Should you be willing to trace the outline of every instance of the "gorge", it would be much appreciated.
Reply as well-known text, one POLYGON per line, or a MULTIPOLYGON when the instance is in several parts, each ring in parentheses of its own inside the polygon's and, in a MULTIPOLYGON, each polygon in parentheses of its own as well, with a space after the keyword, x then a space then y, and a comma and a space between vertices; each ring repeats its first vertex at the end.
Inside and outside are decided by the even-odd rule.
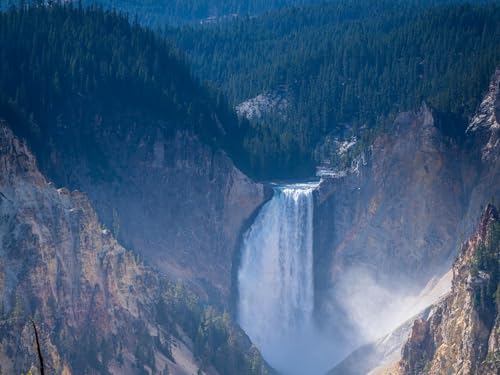
MULTIPOLYGON (((480 206, 500 193, 498 179, 498 120, 500 73, 498 69, 492 77, 489 88, 463 139, 458 140, 446 135, 436 114, 425 103, 417 111, 402 113, 396 118, 390 132, 376 137, 371 147, 352 163, 355 167, 335 178, 326 178, 317 184, 275 186, 273 198, 261 208, 254 222, 243 239, 241 267, 239 273, 240 302, 238 311, 240 324, 271 365, 279 366, 280 351, 289 351, 284 362, 295 370, 299 368, 289 359, 298 357, 305 363, 309 350, 320 357, 314 360, 335 363, 357 346, 383 338, 447 294, 451 285, 451 266, 460 243, 456 233, 468 236, 475 227, 480 206), (284 327, 293 336, 297 323, 287 318, 294 309, 301 322, 313 322, 300 341, 300 348, 282 344, 294 341, 287 336, 282 340, 284 327), (305 256, 300 249, 309 248, 310 243, 313 263, 309 264, 309 257, 287 259, 292 254, 305 256), (302 298, 302 309, 295 307, 294 302, 302 298), (305 294, 311 279, 314 291, 305 294), (313 277, 304 277, 302 273, 310 269, 313 277), (304 301, 303 296, 313 296, 314 302, 304 301), (307 208, 310 202, 312 208, 297 210, 301 203, 307 208), (304 216, 310 213, 312 222, 304 221, 304 216), (302 279, 299 289, 293 283, 302 279), (328 348, 325 355, 320 353, 323 348, 328 348), (322 334, 317 336, 318 326, 322 334)), ((355 364, 361 370, 363 360, 358 358, 355 364)))
POLYGON ((147 29, 148 14, 133 20, 118 11, 82 4, 24 4, 0 11, 0 374, 40 374, 31 321, 39 328, 41 348, 50 375, 324 375, 450 375, 495 375, 500 366, 500 218, 493 204, 500 196, 500 67, 500 5, 462 4, 457 0, 404 0, 320 2, 283 0, 268 2, 284 9, 246 18, 235 15, 170 30, 147 29), (474 366, 461 366, 473 357, 474 366))

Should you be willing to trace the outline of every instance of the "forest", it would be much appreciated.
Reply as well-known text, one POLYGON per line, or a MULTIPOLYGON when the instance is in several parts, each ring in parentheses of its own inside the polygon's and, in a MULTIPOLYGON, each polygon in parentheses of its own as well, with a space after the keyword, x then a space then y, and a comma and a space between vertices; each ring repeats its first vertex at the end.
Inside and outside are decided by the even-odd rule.
POLYGON ((461 4, 454 1, 392 1, 344 0, 339 2, 287 8, 256 17, 240 17, 215 23, 168 28, 161 33, 143 27, 144 20, 98 6, 84 7, 82 3, 66 6, 38 7, 20 6, 0 14, 0 106, 7 115, 18 119, 20 133, 32 141, 34 147, 43 148, 54 134, 77 143, 70 146, 92 154, 88 156, 99 162, 99 152, 86 132, 95 121, 95 116, 125 107, 130 116, 138 116, 173 133, 175 129, 190 129, 213 146, 225 149, 242 170, 256 179, 307 177, 315 174, 315 167, 326 160, 336 162, 335 154, 317 147, 327 135, 347 139, 356 136, 359 141, 353 152, 363 149, 377 132, 389 125, 398 112, 417 109, 424 100, 445 122, 444 127, 452 134, 461 134, 468 119, 476 108, 491 75, 500 58, 500 6, 495 2, 484 1, 473 4, 461 4), (289 103, 285 116, 273 113, 256 120, 238 119, 232 107, 259 94, 278 90, 285 94, 289 103))
POLYGON ((348 138, 353 134, 368 141, 373 132, 387 126, 398 112, 417 109, 424 101, 448 122, 444 125, 453 134, 461 133, 468 118, 475 110, 500 57, 500 7, 494 3, 458 4, 430 1, 422 2, 347 0, 314 6, 287 9, 256 18, 239 19, 213 25, 191 26, 168 30, 167 35, 181 49, 185 51, 196 75, 222 91, 233 106, 266 91, 286 90, 290 103, 285 118, 274 115, 253 122, 245 137, 245 149, 249 156, 253 173, 264 178, 312 175, 316 164, 321 162, 314 150, 325 135, 332 134, 348 138))
POLYGON ((51 144, 82 154, 102 171, 98 173, 103 177, 109 172, 103 161, 102 153, 95 141, 96 127, 105 127, 110 134, 139 122, 141 126, 161 129, 166 134, 174 135, 177 130, 193 132, 213 148, 225 148, 238 161, 243 137, 239 121, 223 99, 194 79, 181 54, 158 34, 128 20, 124 15, 95 6, 89 8, 71 4, 66 5, 13 7, 8 11, 0 13, 0 115, 15 126, 16 133, 26 139, 40 157, 42 167, 49 156, 51 144))
POLYGON ((175 25, 217 22, 223 20, 229 20, 239 16, 255 16, 267 12, 289 6, 310 4, 323 2, 320 0, 150 0, 146 1, 136 0, 83 0, 84 5, 93 5, 98 4, 113 9, 119 9, 137 17, 142 24, 155 29, 162 29, 167 25, 175 25))

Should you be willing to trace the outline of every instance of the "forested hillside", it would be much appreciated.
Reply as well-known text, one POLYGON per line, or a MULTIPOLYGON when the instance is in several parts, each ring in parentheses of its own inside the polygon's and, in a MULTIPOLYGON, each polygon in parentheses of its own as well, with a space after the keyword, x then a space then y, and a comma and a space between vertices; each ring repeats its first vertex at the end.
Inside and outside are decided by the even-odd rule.
MULTIPOLYGON (((17 9, 2 14, 0 100, 3 112, 23 119, 23 134, 33 141, 49 136, 54 144, 71 139, 72 145, 99 163, 99 147, 92 146, 91 136, 75 136, 86 128, 80 125, 98 120, 84 117, 99 111, 109 112, 126 105, 128 117, 140 116, 154 122, 160 119, 162 128, 190 128, 210 143, 226 149, 240 167, 255 177, 266 178, 310 176, 317 164, 335 156, 316 148, 325 135, 348 137, 358 135, 358 148, 364 148, 374 130, 389 122, 395 113, 416 108, 424 100, 446 119, 453 133, 460 133, 467 118, 474 110, 492 72, 500 60, 499 3, 483 1, 478 5, 458 5, 451 1, 389 1, 347 0, 337 2, 280 10, 255 18, 239 18, 220 23, 168 30, 169 44, 154 32, 142 29, 137 22, 154 23, 140 18, 131 27, 125 18, 113 12, 77 6, 17 9), (268 116, 249 124, 238 120, 227 104, 225 97, 232 106, 262 93, 277 90, 287 95, 288 104, 285 116, 268 116), (186 53, 194 74, 215 88, 211 91, 194 80, 181 54, 171 47, 173 42, 186 53), (30 62, 22 60, 24 55, 30 55, 30 62), (85 27, 90 19, 94 27, 85 27)), ((39 142, 34 148, 49 147, 52 142, 39 142)), ((114 4, 122 11, 129 11, 128 5, 114 4)), ((158 8, 153 14, 166 14, 158 8)))
MULTIPOLYGON (((143 25, 156 29, 163 29, 166 25, 201 24, 224 22, 239 17, 254 17, 272 11, 289 8, 293 6, 302 6, 316 4, 324 4, 328 3, 345 4, 346 0, 244 0, 150 0, 146 1, 134 0, 82 0, 83 5, 92 5, 99 4, 110 9, 117 9, 137 18, 143 25)), ((422 1, 408 0, 405 5, 410 4, 424 6, 461 2, 463 0, 426 0, 422 1)), ((476 0, 475 3, 483 2, 486 0, 476 0)))
POLYGON ((435 2, 373 1, 360 0, 336 2, 309 7, 288 9, 251 19, 242 19, 215 25, 188 27, 170 32, 171 39, 187 52, 196 74, 222 90, 233 105, 269 90, 284 89, 291 98, 286 119, 272 116, 253 124, 252 131, 247 134, 245 144, 252 161, 252 169, 260 176, 270 177, 313 174, 315 162, 312 152, 325 134, 359 133, 358 129, 366 125, 369 130, 387 123, 387 119, 398 112, 415 108, 425 101, 446 119, 448 129, 457 134, 476 108, 494 68, 500 61, 500 8, 498 3, 483 2, 479 5, 439 4, 435 2))
MULTIPOLYGON (((110 135, 115 130, 133 126, 139 119, 143 128, 158 129, 172 135, 178 130, 192 131, 213 147, 226 147, 238 150, 241 143, 237 118, 221 99, 216 97, 192 78, 189 69, 172 47, 160 37, 136 24, 131 25, 126 18, 114 12, 95 8, 76 7, 70 4, 47 7, 30 7, 14 9, 0 14, 0 115, 15 126, 16 133, 28 139, 40 160, 42 167, 49 163, 50 152, 55 147, 64 155, 64 150, 78 158, 91 161, 94 177, 104 176, 109 172, 100 146, 96 142, 96 128, 107 128, 110 135)), ((64 176, 60 176, 63 184, 72 185, 64 176)))
POLYGON ((97 3, 104 6, 116 8, 138 17, 142 24, 155 28, 162 28, 167 25, 175 25, 187 23, 206 23, 224 21, 239 16, 251 16, 292 5, 297 5, 318 3, 322 0, 150 0, 146 1, 134 0, 120 0, 116 1, 102 0, 83 0, 84 4, 93 4, 97 3))
MULTIPOLYGON (((32 316, 41 327, 44 354, 49 371, 65 369, 65 373, 167 373, 171 369, 193 366, 202 373, 266 373, 267 367, 247 338, 222 311, 219 299, 210 300, 193 285, 196 279, 184 280, 187 287, 174 287, 175 276, 153 262, 155 270, 143 265, 145 247, 135 246, 130 238, 157 239, 148 229, 157 225, 165 237, 176 231, 176 223, 186 231, 186 223, 196 226, 190 212, 200 213, 210 210, 196 200, 197 210, 188 209, 171 195, 179 185, 192 202, 198 197, 175 168, 177 164, 203 188, 199 194, 215 201, 217 197, 208 194, 210 179, 221 185, 239 172, 218 149, 239 145, 237 118, 228 107, 194 79, 180 56, 161 37, 118 14, 95 7, 55 4, 48 6, 27 6, 0 13, 0 281, 0 294, 0 337, 0 373, 18 373, 30 369, 32 341, 19 339, 32 316), (112 296, 126 279, 131 285, 112 296), (175 358, 176 348, 181 348, 181 361, 175 358), (127 245, 127 251, 116 242, 115 237, 127 245), (183 352, 192 353, 192 358, 182 358, 183 352), (116 202, 125 201, 123 210, 116 202), (57 186, 85 192, 72 192, 57 186), (134 179, 139 169, 144 174, 134 179)), ((208 289, 211 284, 193 255, 213 257, 209 250, 222 252, 206 240, 208 250, 176 244, 172 235, 159 244, 148 242, 146 251, 167 259, 170 267, 186 252, 192 261, 184 268, 194 267, 208 289)), ((217 238, 215 225, 209 223, 206 230, 217 238)), ((197 237, 203 237, 203 229, 197 228, 197 237)), ((232 194, 231 188, 218 190, 232 194)))

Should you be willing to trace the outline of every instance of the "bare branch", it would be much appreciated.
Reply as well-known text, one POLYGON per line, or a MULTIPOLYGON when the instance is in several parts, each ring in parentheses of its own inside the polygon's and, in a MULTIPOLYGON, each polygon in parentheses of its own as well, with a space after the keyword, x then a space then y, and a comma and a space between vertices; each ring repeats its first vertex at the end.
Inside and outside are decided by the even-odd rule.
POLYGON ((33 327, 35 335, 37 350, 40 366, 40 371, 41 375, 45 375, 44 369, 44 365, 43 358, 42 354, 39 340, 38 331, 36 327, 35 322, 32 320, 31 320, 33 327))

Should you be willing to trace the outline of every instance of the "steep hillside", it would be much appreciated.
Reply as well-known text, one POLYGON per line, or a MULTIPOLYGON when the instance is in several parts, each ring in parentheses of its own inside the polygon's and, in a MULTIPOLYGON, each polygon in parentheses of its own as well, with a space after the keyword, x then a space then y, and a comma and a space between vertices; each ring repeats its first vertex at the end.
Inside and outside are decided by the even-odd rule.
POLYGON ((334 1, 315 6, 288 9, 252 19, 237 20, 219 25, 187 28, 171 31, 172 40, 185 50, 198 76, 211 81, 225 93, 234 106, 248 100, 284 87, 288 92, 286 116, 265 116, 253 122, 252 132, 247 133, 245 145, 255 172, 267 178, 313 175, 315 164, 335 161, 331 153, 313 152, 326 135, 344 137, 357 136, 361 139, 356 148, 366 148, 373 139, 370 129, 390 125, 397 113, 414 109, 424 100, 432 107, 445 114, 453 131, 461 132, 478 105, 491 73, 500 60, 500 28, 497 20, 500 16, 500 9, 495 1, 472 5, 460 5, 437 1, 352 1, 334 1))
POLYGON ((409 339, 404 347, 398 373, 407 375, 422 374, 466 374, 497 375, 500 368, 500 349, 499 345, 500 331, 499 309, 500 299, 500 224, 498 212, 495 207, 488 205, 476 233, 465 243, 458 258, 453 265, 454 278, 451 294, 434 308, 428 318, 415 320, 409 339))
MULTIPOLYGON (((317 297, 319 307, 327 297, 321 292, 337 291, 336 299, 339 304, 345 304, 350 283, 362 283, 371 280, 398 295, 398 288, 416 293, 432 277, 445 271, 454 256, 454 250, 457 244, 456 233, 460 233, 460 220, 466 213, 467 191, 462 182, 463 168, 468 163, 457 143, 451 139, 447 139, 438 128, 431 111, 424 105, 417 112, 401 114, 396 120, 391 130, 377 137, 367 153, 360 156, 353 169, 344 176, 323 180, 318 192, 315 216, 315 249, 318 292, 317 297)), ((363 307, 359 305, 359 314, 363 313, 363 307)))
POLYGON ((451 286, 439 300, 410 319, 388 335, 355 351, 328 373, 330 374, 357 375, 380 375, 467 374, 496 375, 500 367, 500 359, 498 341, 498 316, 500 269, 500 225, 498 211, 494 206, 488 205, 484 211, 478 227, 473 235, 462 244, 462 248, 449 273, 452 274, 451 286))
POLYGON ((431 278, 447 271, 456 255, 456 249, 461 239, 471 233, 475 216, 480 207, 500 195, 497 137, 498 91, 500 76, 498 69, 492 78, 489 90, 465 137, 457 137, 449 134, 437 114, 424 105, 417 111, 399 115, 391 128, 377 136, 369 149, 355 158, 351 168, 335 173, 336 177, 324 179, 317 191, 315 213, 315 253, 316 312, 321 321, 327 316, 332 329, 346 335, 349 343, 361 337, 369 341, 378 339, 411 316, 404 314, 406 297, 418 293, 431 278))
POLYGON ((476 114, 468 127, 467 132, 468 145, 475 160, 482 160, 477 169, 475 185, 471 195, 468 213, 466 220, 468 230, 472 231, 474 223, 471 219, 479 207, 484 204, 484 197, 494 199, 500 197, 500 89, 500 68, 498 68, 495 73, 491 81, 488 92, 485 96, 476 114))
POLYGON ((83 4, 100 4, 106 7, 118 9, 127 13, 133 17, 137 17, 141 23, 150 27, 162 29, 168 25, 176 25, 188 23, 200 23, 204 24, 228 21, 237 17, 244 17, 253 16, 273 10, 295 5, 299 5, 320 2, 320 0, 212 0, 165 0, 149 1, 127 0, 114 1, 104 0, 85 0, 83 4))
POLYGON ((233 326, 228 316, 223 316, 211 308, 205 308, 191 292, 179 285, 175 285, 139 261, 135 255, 118 244, 108 229, 101 225, 89 201, 83 193, 56 188, 38 171, 35 159, 25 144, 17 139, 3 122, 0 126, 0 374, 20 373, 38 365, 30 319, 34 319, 40 330, 42 351, 46 365, 46 371, 51 374, 137 374, 141 373, 170 374, 191 374, 200 369, 205 374, 266 373, 267 369, 260 356, 242 331, 233 326))
POLYGON ((42 171, 58 185, 80 190, 87 193, 100 217, 121 243, 141 254, 152 264, 174 277, 196 284, 203 293, 211 295, 221 303, 227 303, 229 298, 233 257, 240 228, 265 199, 264 186, 254 183, 236 168, 228 155, 237 161, 241 152, 240 124, 233 112, 190 76, 188 69, 166 42, 154 34, 112 12, 57 5, 49 7, 33 7, 0 13, 0 116, 8 120, 16 134, 26 138, 39 160, 42 171))

